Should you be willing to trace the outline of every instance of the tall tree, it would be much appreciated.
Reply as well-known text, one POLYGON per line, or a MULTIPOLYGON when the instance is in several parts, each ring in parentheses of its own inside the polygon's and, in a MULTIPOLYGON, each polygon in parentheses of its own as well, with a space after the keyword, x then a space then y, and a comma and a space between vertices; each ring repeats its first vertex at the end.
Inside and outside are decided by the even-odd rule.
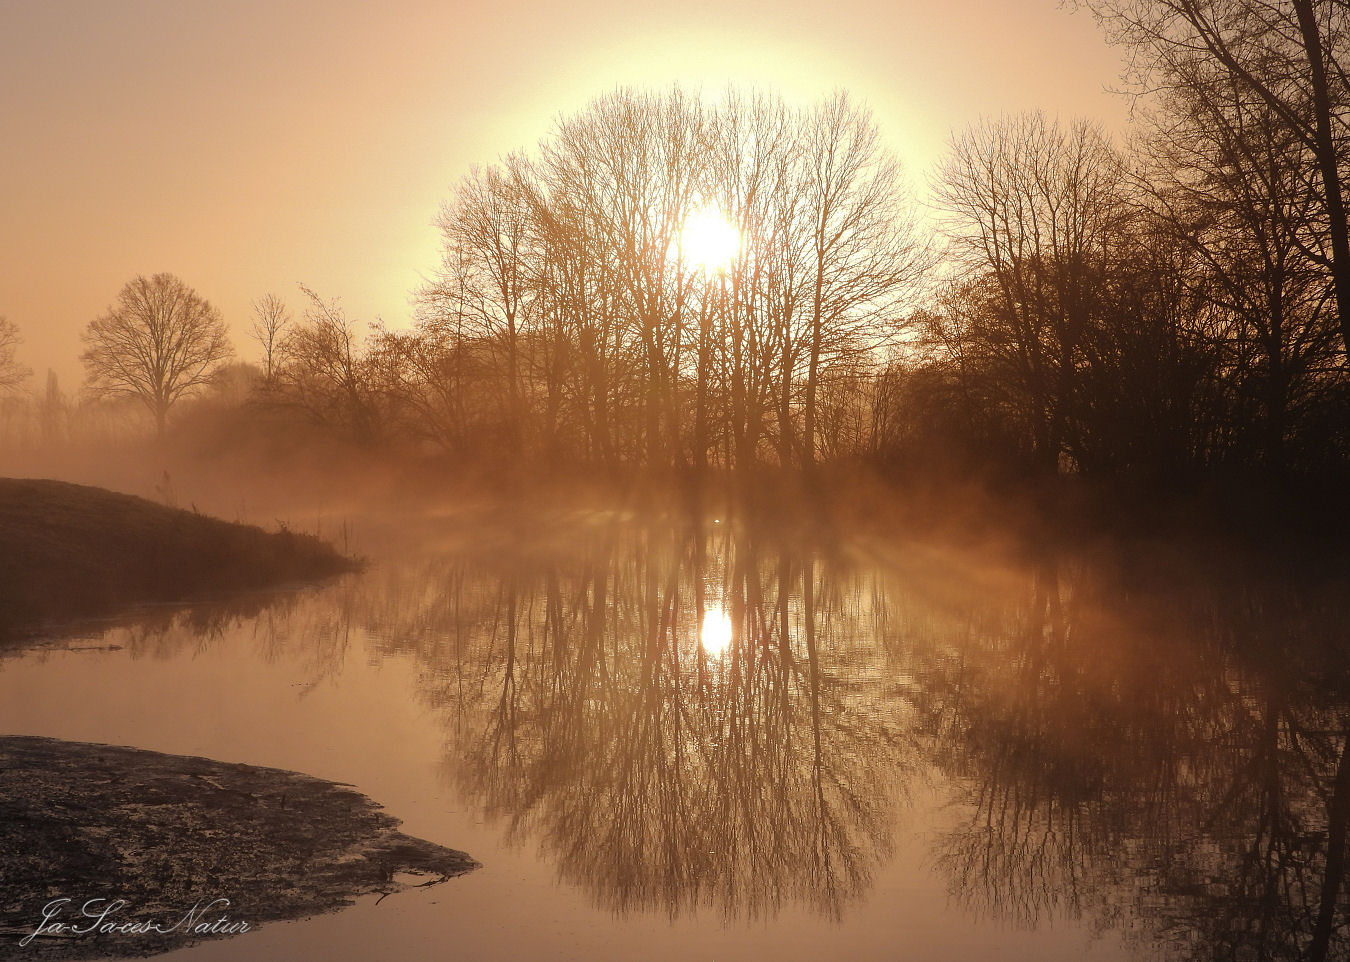
MULTIPOLYGON (((561 123, 533 160, 519 155, 465 180, 440 220, 446 244, 441 277, 421 292, 422 338, 461 356, 505 357, 494 393, 531 425, 525 448, 537 441, 557 452, 568 431, 592 459, 643 461, 659 469, 673 465, 748 464, 776 446, 780 463, 814 459, 818 432, 817 394, 835 365, 852 371, 901 316, 898 304, 926 263, 896 173, 869 115, 841 95, 813 110, 794 110, 772 95, 730 95, 713 106, 675 90, 661 95, 619 90, 561 123), (709 223, 733 237, 731 254, 716 266, 704 260, 702 227, 709 223)), ((439 370, 462 377, 463 365, 437 364, 439 370)))
POLYGON ((832 342, 856 348, 860 337, 866 339, 862 346, 881 340, 898 319, 901 296, 911 291, 927 265, 927 255, 901 191, 897 161, 882 145, 880 133, 869 112, 840 92, 813 109, 803 121, 805 207, 810 225, 810 321, 805 392, 803 458, 808 467, 815 459, 817 406, 821 367, 832 342))
POLYGON ((1071 426, 1085 339, 1100 317, 1105 279, 1124 213, 1122 163, 1098 128, 1080 121, 1066 128, 1037 112, 977 125, 957 137, 942 168, 939 195, 948 212, 948 227, 958 259, 982 282, 970 290, 979 302, 971 331, 1005 361, 1008 383, 1017 385, 1033 431, 1036 460, 1047 472, 1056 470, 1061 453, 1075 453, 1071 426))
POLYGON ((1315 192, 1308 190, 1309 150, 1265 103, 1248 98, 1240 85, 1229 82, 1200 90, 1171 91, 1165 116, 1155 117, 1147 143, 1150 166, 1146 194, 1160 221, 1194 252, 1202 269, 1191 277, 1223 324, 1216 333, 1223 352, 1225 378, 1234 390, 1235 422, 1256 429, 1249 447, 1271 471, 1284 471, 1289 455, 1285 443, 1301 418, 1316 408, 1326 371, 1335 369, 1341 344, 1333 294, 1321 263, 1327 239, 1315 192))
POLYGON ((291 315, 283 300, 275 294, 269 293, 251 304, 254 317, 249 334, 261 347, 263 354, 265 380, 269 384, 273 381, 276 371, 279 350, 285 329, 291 320, 291 315))
POLYGON ((544 147, 541 168, 554 194, 577 206, 597 232, 598 246, 593 251, 613 273, 615 285, 627 308, 626 333, 638 348, 645 390, 635 399, 643 413, 645 460, 655 465, 668 463, 675 453, 678 428, 677 383, 685 321, 678 254, 681 229, 694 207, 707 161, 705 112, 702 103, 676 89, 667 94, 642 94, 621 90, 593 102, 586 110, 560 125, 556 138, 544 147))
POLYGON ((1321 207, 1321 222, 1330 250, 1316 253, 1334 292, 1343 346, 1350 350, 1350 227, 1346 221, 1342 161, 1349 133, 1346 110, 1350 95, 1345 60, 1350 42, 1350 6, 1325 0, 1085 0, 1085 5, 1100 19, 1112 40, 1133 48, 1131 81, 1137 91, 1189 91, 1202 94, 1215 87, 1236 86, 1248 101, 1261 103, 1301 142, 1310 161, 1305 176, 1321 207))
POLYGON ((531 318, 529 247, 530 227, 526 193, 509 171, 493 167, 473 171, 461 184, 453 204, 445 204, 437 221, 445 241, 441 281, 422 291, 421 298, 443 325, 453 315, 459 330, 495 354, 500 353, 499 363, 505 383, 504 440, 512 447, 521 440, 525 394, 523 383, 523 334, 531 318))
POLYGON ((86 348, 80 356, 86 371, 86 388, 97 397, 132 397, 142 402, 155 418, 157 433, 162 437, 169 411, 176 402, 204 386, 233 353, 220 312, 175 276, 160 272, 148 278, 141 274, 126 284, 107 313, 91 321, 81 337, 86 348))

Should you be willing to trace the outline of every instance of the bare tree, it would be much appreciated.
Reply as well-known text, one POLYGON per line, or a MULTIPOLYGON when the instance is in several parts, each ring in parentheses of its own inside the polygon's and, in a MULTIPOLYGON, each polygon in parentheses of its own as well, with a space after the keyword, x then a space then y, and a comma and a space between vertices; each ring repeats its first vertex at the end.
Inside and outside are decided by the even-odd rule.
POLYGON ((1152 169, 1147 197, 1162 221, 1195 252, 1204 268, 1196 277, 1204 298, 1224 319, 1220 342, 1224 348, 1227 379, 1237 391, 1236 412, 1258 429, 1261 459, 1277 472, 1286 468, 1285 441, 1303 416, 1316 410, 1326 379, 1324 372, 1336 369, 1341 340, 1335 317, 1335 301, 1320 260, 1328 252, 1316 195, 1307 182, 1309 150, 1262 101, 1253 101, 1239 85, 1229 82, 1204 89, 1172 91, 1166 118, 1157 118, 1148 143, 1152 169))
POLYGON ((1070 428, 1086 336, 1100 318, 1106 275, 1122 223, 1124 188, 1121 160, 1097 128, 1080 122, 1066 129, 1036 113, 980 124, 956 137, 942 169, 938 194, 948 213, 948 228, 957 258, 981 281, 970 289, 970 304, 962 306, 968 335, 978 337, 1000 360, 1008 384, 1015 385, 1034 437, 1035 460, 1047 471, 1056 471, 1061 453, 1074 453, 1070 428))
POLYGON ((291 315, 284 302, 275 294, 269 293, 251 303, 254 319, 250 329, 250 336, 262 347, 263 355, 265 380, 269 384, 273 381, 283 332, 291 320, 291 315))
MULTIPOLYGON (((698 362, 696 436, 706 438, 708 413, 720 397, 730 452, 742 464, 752 461, 771 417, 776 420, 778 460, 790 465, 796 446, 793 403, 795 382, 805 337, 802 329, 810 274, 806 254, 809 226, 801 196, 803 152, 800 114, 772 95, 729 95, 711 118, 709 137, 713 154, 707 177, 708 187, 741 235, 740 251, 712 286, 700 285, 698 338, 693 353, 698 362)), ((707 441, 697 443, 701 455, 707 441)))
POLYGON ((312 422, 341 428, 360 441, 370 441, 376 436, 379 423, 378 402, 370 357, 354 324, 335 301, 326 301, 302 283, 301 290, 309 301, 302 322, 293 326, 277 346, 277 385, 281 401, 304 412, 312 422))
POLYGON ((901 297, 912 290, 927 264, 927 250, 918 237, 911 210, 904 203, 896 160, 882 145, 880 133, 869 112, 840 92, 814 109, 805 120, 805 196, 810 225, 810 328, 805 391, 803 457, 808 466, 814 461, 817 438, 817 400, 822 364, 831 347, 847 351, 883 342, 898 317, 901 297))
POLYGON ((541 169, 553 195, 575 206, 589 226, 588 257, 611 274, 627 320, 624 333, 637 349, 644 388, 634 398, 643 415, 645 460, 656 465, 669 460, 676 447, 679 428, 678 379, 685 320, 678 250, 681 228, 693 207, 706 161, 704 108, 700 102, 676 89, 663 95, 618 91, 591 104, 587 110, 561 125, 554 140, 544 145, 541 169))
POLYGON ((1310 161, 1305 172, 1306 183, 1318 199, 1330 251, 1317 255, 1334 291, 1342 342, 1350 348, 1350 235, 1343 192, 1343 158, 1350 132, 1345 113, 1350 91, 1345 62, 1350 44, 1350 10, 1345 3, 1310 0, 1084 0, 1114 41, 1130 46, 1134 53, 1130 80, 1138 92, 1190 91, 1201 94, 1215 87, 1236 87, 1248 102, 1258 102, 1301 143, 1310 161))
POLYGON ((7 391, 16 387, 30 375, 31 370, 19 363, 16 356, 18 345, 21 341, 17 325, 0 315, 0 391, 7 391))
POLYGON ((618 90, 560 124, 534 160, 518 155, 466 179, 440 218, 446 249, 440 278, 421 292, 424 339, 442 345, 435 368, 462 381, 474 356, 503 358, 495 397, 531 428, 524 447, 537 440, 557 453, 569 435, 602 461, 634 459, 656 466, 750 463, 776 448, 781 463, 813 458, 817 431, 816 390, 828 368, 839 363, 851 369, 894 327, 898 303, 926 262, 898 184, 897 172, 868 114, 841 95, 813 111, 791 109, 775 96, 730 94, 713 107, 675 90, 661 95, 618 90), (713 271, 697 264, 689 224, 710 213, 726 220, 738 236, 736 255, 713 271), (805 410, 807 443, 795 423, 805 410))
POLYGON ((437 221, 445 241, 441 281, 420 292, 423 306, 443 324, 452 317, 460 329, 495 350, 500 348, 502 373, 506 383, 505 416, 506 437, 512 442, 520 442, 525 401, 523 385, 522 334, 531 321, 532 307, 529 282, 530 227, 526 193, 517 182, 520 175, 498 167, 474 170, 460 185, 454 204, 445 204, 437 221))
POLYGON ((148 278, 140 274, 123 287, 110 311, 90 322, 82 336, 85 349, 80 356, 86 370, 86 389, 95 396, 136 398, 154 415, 158 435, 163 435, 169 409, 179 400, 207 384, 224 361, 234 354, 220 312, 174 275, 161 272, 148 278))

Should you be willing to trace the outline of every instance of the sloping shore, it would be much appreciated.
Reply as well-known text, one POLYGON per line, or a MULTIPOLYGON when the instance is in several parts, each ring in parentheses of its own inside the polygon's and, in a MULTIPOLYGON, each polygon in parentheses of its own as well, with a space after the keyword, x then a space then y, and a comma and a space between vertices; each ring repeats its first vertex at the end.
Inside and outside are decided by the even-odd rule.
POLYGON ((49 480, 0 479, 0 639, 40 631, 44 626, 113 612, 138 603, 183 601, 196 597, 325 577, 356 567, 357 563, 313 536, 236 524, 94 487, 49 480))
POLYGON ((0 958, 63 960, 145 956, 175 949, 204 938, 241 937, 264 922, 305 917, 342 908, 362 894, 391 892, 442 881, 479 867, 467 854, 397 832, 399 821, 353 788, 292 772, 126 748, 24 736, 0 736, 0 958))

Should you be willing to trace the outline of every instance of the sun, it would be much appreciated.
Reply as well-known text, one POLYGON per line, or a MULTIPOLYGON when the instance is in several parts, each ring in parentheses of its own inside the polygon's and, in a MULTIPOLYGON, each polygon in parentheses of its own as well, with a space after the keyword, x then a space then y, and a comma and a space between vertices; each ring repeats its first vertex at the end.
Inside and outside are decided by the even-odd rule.
POLYGON ((703 207, 690 214, 683 224, 680 234, 680 246, 683 258, 687 263, 709 274, 727 268, 738 255, 741 247, 741 233, 723 214, 716 204, 703 207))
POLYGON ((719 608, 705 611, 699 635, 699 643, 705 653, 713 657, 721 657, 733 641, 733 629, 731 620, 727 613, 719 608))

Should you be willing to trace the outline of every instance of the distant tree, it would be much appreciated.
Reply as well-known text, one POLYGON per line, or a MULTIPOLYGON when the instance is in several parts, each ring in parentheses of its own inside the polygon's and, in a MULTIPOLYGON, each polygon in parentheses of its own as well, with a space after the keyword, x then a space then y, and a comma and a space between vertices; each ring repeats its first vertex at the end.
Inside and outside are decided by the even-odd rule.
POLYGON ((60 387, 56 373, 48 369, 45 389, 39 404, 39 415, 43 440, 49 442, 60 440, 66 433, 69 413, 69 405, 60 387))
POLYGON ((150 277, 138 276, 124 286, 109 311, 91 322, 81 337, 86 347, 80 356, 86 371, 86 389, 96 397, 138 399, 155 417, 157 433, 163 435, 169 409, 179 400, 208 384, 223 362, 233 354, 220 312, 174 275, 161 272, 150 277))
POLYGON ((290 328, 277 346, 276 386, 278 400, 300 411, 313 423, 338 428, 363 441, 374 440, 379 420, 378 402, 370 359, 361 335, 337 302, 324 300, 310 288, 300 285, 309 303, 302 320, 290 328))
POLYGON ((17 346, 21 342, 17 325, 0 315, 0 391, 7 391, 17 386, 25 380, 31 372, 28 368, 18 362, 16 356, 17 346))
POLYGON ((282 299, 275 294, 269 293, 251 303, 254 319, 250 329, 250 336, 261 346, 263 353, 263 365, 265 381, 270 384, 274 378, 281 340, 284 330, 291 320, 291 314, 282 299))

